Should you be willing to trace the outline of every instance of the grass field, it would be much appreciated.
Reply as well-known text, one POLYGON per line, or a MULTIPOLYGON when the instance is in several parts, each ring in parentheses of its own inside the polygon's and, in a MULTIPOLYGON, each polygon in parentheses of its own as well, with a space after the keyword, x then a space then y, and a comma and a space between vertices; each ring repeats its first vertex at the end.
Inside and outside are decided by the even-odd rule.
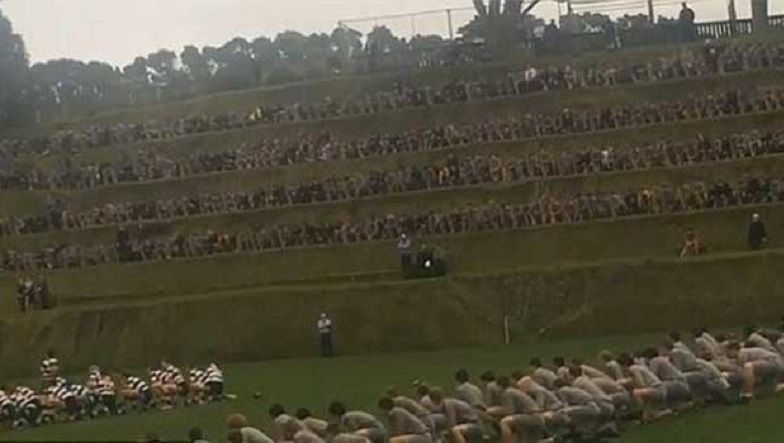
MULTIPOLYGON (((489 368, 501 373, 525 367, 529 358, 536 355, 547 359, 557 354, 590 357, 604 347, 617 351, 656 342, 657 336, 645 335, 516 345, 501 347, 467 348, 425 353, 380 354, 368 356, 330 359, 295 359, 236 365, 226 368, 228 391, 239 395, 237 400, 200 407, 187 408, 181 407, 171 411, 129 415, 124 417, 50 426, 28 431, 4 434, 0 439, 18 441, 88 441, 105 440, 114 441, 138 439, 153 431, 168 440, 183 440, 190 426, 201 426, 213 441, 223 441, 226 433, 222 423, 228 413, 239 412, 246 414, 254 425, 267 428, 269 421, 265 413, 270 404, 279 401, 291 409, 301 406, 309 407, 316 415, 324 415, 324 409, 331 400, 342 399, 351 407, 375 411, 374 404, 380 394, 391 387, 410 392, 413 380, 421 380, 447 388, 452 386, 451 373, 464 366, 475 373, 489 368), (261 392, 264 396, 258 400, 253 399, 253 392, 261 392)), ((620 441, 632 443, 682 442, 742 443, 782 441, 784 430, 780 425, 780 417, 784 409, 784 399, 770 399, 742 407, 717 408, 694 413, 658 424, 629 429, 620 441)))

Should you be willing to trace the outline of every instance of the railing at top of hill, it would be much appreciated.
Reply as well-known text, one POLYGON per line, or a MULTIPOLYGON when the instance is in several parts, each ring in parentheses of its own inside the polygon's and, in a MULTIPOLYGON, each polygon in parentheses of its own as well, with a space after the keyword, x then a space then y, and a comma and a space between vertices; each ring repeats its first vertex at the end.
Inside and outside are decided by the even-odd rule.
MULTIPOLYGON (((546 38, 527 42, 528 46, 534 49, 535 53, 543 54, 562 53, 572 53, 590 51, 598 51, 623 47, 640 47, 661 44, 668 44, 687 43, 702 39, 716 39, 729 38, 747 35, 751 35, 753 30, 751 18, 733 21, 720 21, 697 23, 692 26, 682 26, 676 23, 668 24, 661 24, 648 28, 635 28, 614 30, 615 34, 605 31, 573 34, 563 33, 559 34, 549 43, 546 38)), ((769 17, 769 28, 784 29, 784 15, 769 17)))
MULTIPOLYGON (((687 43, 703 39, 717 39, 751 35, 753 30, 752 19, 741 19, 734 21, 719 21, 696 23, 690 27, 684 27, 676 23, 660 24, 647 28, 617 29, 578 33, 557 32, 538 36, 529 36, 517 46, 535 55, 551 55, 601 51, 626 47, 641 47, 653 45, 687 43)), ((491 60, 492 56, 482 40, 469 41, 458 39, 429 46, 410 48, 398 53, 363 54, 357 58, 357 72, 378 72, 404 68, 425 68, 454 65, 463 63, 486 62, 491 60)), ((768 27, 784 30, 784 14, 768 17, 768 27)))

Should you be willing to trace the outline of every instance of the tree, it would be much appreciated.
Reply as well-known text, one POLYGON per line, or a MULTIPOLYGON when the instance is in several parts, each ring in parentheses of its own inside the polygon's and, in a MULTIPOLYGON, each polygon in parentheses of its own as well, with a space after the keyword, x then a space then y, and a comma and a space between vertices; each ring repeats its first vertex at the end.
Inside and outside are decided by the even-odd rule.
POLYGON ((431 65, 436 64, 445 59, 446 50, 447 46, 441 36, 435 35, 417 35, 412 37, 409 43, 409 46, 418 59, 420 64, 431 65))
POLYGON ((503 4, 503 9, 501 0, 489 0, 489 3, 486 5, 484 0, 474 0, 473 3, 476 11, 479 17, 507 15, 520 15, 523 2, 523 0, 506 0, 503 4))
POLYGON ((29 89, 36 92, 30 96, 37 111, 60 116, 67 116, 74 113, 81 114, 127 105, 127 85, 121 72, 113 66, 99 62, 86 63, 70 59, 59 59, 37 64, 31 68, 28 81, 29 89))
POLYGON ((363 48, 362 39, 362 33, 346 26, 341 26, 332 31, 330 36, 331 44, 333 51, 333 57, 332 68, 338 72, 342 72, 348 69, 353 63, 356 56, 362 53, 363 48))
POLYGON ((133 63, 123 68, 123 73, 126 80, 130 83, 131 87, 128 99, 130 104, 137 104, 155 100, 159 98, 158 90, 153 85, 151 76, 149 71, 147 59, 144 57, 137 57, 133 63))
POLYGON ((268 38, 263 36, 253 40, 251 43, 251 56, 256 66, 256 69, 262 82, 266 81, 269 77, 271 73, 280 62, 280 54, 272 41, 268 38))
POLYGON ((295 62, 302 61, 305 57, 305 51, 307 43, 307 38, 301 33, 293 31, 286 31, 277 35, 274 42, 275 46, 283 58, 295 62))
POLYGON ((395 36, 390 29, 385 26, 377 26, 367 35, 366 50, 371 56, 375 55, 390 54, 396 53, 402 49, 403 45, 402 41, 395 36))
MULTIPOLYGON (((459 30, 460 34, 467 40, 484 42, 488 50, 498 56, 503 56, 501 53, 513 50, 516 44, 522 41, 526 35, 532 34, 536 19, 532 20, 532 16, 522 13, 523 0, 507 0, 502 4, 500 0, 490 0, 487 6, 483 0, 475 0, 474 4, 477 14, 473 20, 459 30)), ((531 5, 535 4, 533 0, 531 5)))
POLYGON ((508 15, 513 14, 520 14, 523 2, 522 0, 507 0, 504 5, 503 13, 508 15))
POLYGON ((620 29, 644 29, 651 28, 651 24, 647 15, 642 14, 630 15, 627 14, 617 19, 617 24, 620 29))
POLYGON ((254 60, 253 45, 243 38, 235 38, 219 48, 210 50, 208 55, 206 47, 204 52, 217 67, 214 77, 214 81, 219 85, 221 90, 230 89, 238 89, 256 86, 260 83, 260 68, 254 60))
POLYGON ((150 72, 152 81, 160 86, 165 86, 170 84, 175 70, 175 64, 177 60, 177 56, 175 52, 166 49, 162 49, 157 52, 149 54, 147 58, 147 67, 151 70, 150 72))
POLYGON ((486 5, 485 5, 483 0, 473 0, 473 3, 478 15, 481 17, 485 16, 488 14, 488 10, 486 5))
POLYGON ((180 58, 184 70, 191 82, 195 83, 197 85, 205 85, 212 76, 210 66, 198 48, 192 45, 187 45, 180 54, 180 58))
POLYGON ((24 93, 29 66, 29 62, 22 37, 14 32, 10 20, 4 16, 0 9, 0 127, 20 121, 29 116, 24 93))
POLYGON ((330 36, 333 47, 341 60, 346 61, 358 54, 362 51, 362 33, 351 28, 343 26, 335 29, 330 36))
POLYGON ((333 48, 331 39, 329 35, 322 33, 315 33, 308 36, 306 40, 305 50, 306 70, 306 75, 311 77, 322 76, 328 74, 330 69, 337 63, 332 59, 336 52, 333 48))
POLYGON ((586 12, 577 15, 581 26, 581 32, 596 32, 605 28, 607 24, 612 22, 612 19, 608 16, 604 14, 588 12, 586 12))

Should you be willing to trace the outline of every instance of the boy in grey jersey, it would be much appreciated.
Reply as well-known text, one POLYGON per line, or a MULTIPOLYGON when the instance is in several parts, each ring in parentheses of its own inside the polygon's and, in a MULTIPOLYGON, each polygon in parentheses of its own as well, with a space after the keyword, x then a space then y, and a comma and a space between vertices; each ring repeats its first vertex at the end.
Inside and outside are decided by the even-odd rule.
MULTIPOLYGON (((424 384, 417 385, 416 392, 420 399, 419 403, 426 408, 429 414, 426 423, 431 427, 434 437, 434 438, 442 432, 446 430, 446 418, 440 405, 436 405, 431 398, 431 391, 438 391, 438 388, 431 388, 424 384)), ((440 390, 438 394, 440 395, 440 390)))
POLYGON ((672 415, 672 411, 666 407, 666 390, 660 379, 653 374, 647 366, 635 363, 631 356, 625 353, 619 356, 617 360, 620 365, 631 375, 630 383, 632 387, 632 394, 640 408, 642 408, 644 421, 654 421, 668 415, 672 415))
POLYGON ((328 434, 328 421, 313 417, 309 410, 305 408, 299 408, 296 412, 296 416, 307 430, 309 430, 323 439, 327 438, 328 434))
POLYGON ((338 420, 340 429, 342 432, 359 435, 369 440, 373 443, 383 443, 386 437, 386 432, 384 427, 378 419, 369 413, 362 411, 347 411, 344 405, 340 402, 335 401, 331 404, 328 409, 329 414, 338 420))
POLYGON ((704 385, 700 386, 701 394, 706 400, 720 401, 726 403, 735 403, 742 387, 742 377, 738 374, 730 374, 726 375, 720 371, 716 365, 709 361, 702 359, 697 359, 697 363, 704 381, 704 385))
POLYGON ((571 386, 562 386, 556 391, 556 395, 565 405, 564 412, 569 419, 570 427, 575 431, 582 434, 590 433, 596 429, 600 425, 602 417, 602 411, 589 393, 579 388, 571 386))
POLYGON ((470 381, 470 375, 466 370, 460 369, 455 374, 455 380, 459 383, 455 390, 455 397, 467 403, 473 407, 482 410, 486 410, 487 407, 484 401, 484 395, 481 389, 470 381))
POLYGON ((431 401, 427 400, 428 406, 411 398, 402 395, 398 395, 394 389, 387 390, 387 397, 391 398, 395 407, 399 407, 404 409, 412 414, 424 423, 428 428, 434 439, 439 431, 443 429, 443 416, 434 414, 430 408, 433 407, 431 401))
POLYGON ((599 361, 603 364, 604 368, 604 372, 613 380, 620 383, 627 379, 627 374, 625 374, 624 368, 617 362, 612 353, 606 350, 599 353, 599 361))
POLYGON ((503 390, 496 381, 495 375, 492 372, 488 371, 482 374, 481 379, 484 383, 484 403, 487 408, 486 410, 488 414, 495 418, 500 419, 504 414, 501 397, 503 390))
POLYGON ((538 383, 531 376, 527 376, 520 379, 517 383, 517 388, 524 392, 534 400, 543 414, 547 414, 549 412, 557 411, 563 408, 563 404, 554 393, 538 383))
POLYGON ((242 443, 274 443, 272 439, 268 437, 265 433, 258 429, 248 425, 247 420, 242 414, 232 414, 227 419, 226 423, 230 433, 230 441, 236 440, 242 443))
POLYGON ((752 343, 747 343, 745 347, 741 348, 739 343, 733 342, 728 345, 728 356, 732 358, 736 358, 738 363, 741 368, 744 384, 743 395, 748 398, 753 398, 757 389, 765 387, 773 387, 777 391, 781 390, 779 382, 784 366, 781 355, 763 348, 757 347, 752 343))
POLYGON ((564 410, 564 404, 553 391, 547 389, 539 384, 531 377, 528 376, 520 379, 517 383, 517 387, 535 400, 541 411, 540 415, 543 419, 547 430, 551 433, 555 433, 567 427, 569 423, 569 419, 564 410))
POLYGON ((398 394, 396 390, 392 389, 387 391, 387 395, 393 402, 395 407, 401 407, 421 419, 430 415, 431 411, 421 403, 411 398, 398 394))
POLYGON ((561 356, 553 357, 553 364, 555 372, 559 379, 563 382, 570 385, 572 381, 568 366, 565 358, 561 356))
POLYGON ((426 424, 409 411, 402 407, 396 406, 392 398, 388 397, 384 397, 378 403, 379 409, 386 415, 388 427, 389 439, 389 443, 431 443, 432 441, 430 430, 426 424))
POLYGON ((690 407, 694 404, 691 401, 691 393, 685 375, 670 362, 667 356, 661 355, 654 348, 649 348, 642 352, 644 356, 648 361, 648 366, 651 371, 662 383, 666 390, 667 402, 670 408, 676 408, 681 409, 690 407))
POLYGON ((444 415, 446 428, 454 443, 466 443, 468 440, 475 441, 481 440, 482 435, 479 423, 479 417, 475 409, 465 402, 454 398, 444 398, 440 390, 436 389, 431 389, 429 395, 430 400, 432 401, 437 411, 444 415))
POLYGON ((305 428, 301 421, 286 413, 284 407, 279 404, 275 404, 270 407, 268 412, 273 421, 273 437, 276 442, 286 442, 293 441, 296 434, 305 428))
POLYGON ((549 390, 554 390, 556 382, 559 379, 557 374, 543 365, 540 358, 535 357, 531 359, 530 363, 533 370, 531 377, 536 383, 549 390))
POLYGON ((581 375, 587 376, 592 379, 608 378, 608 375, 602 371, 592 366, 586 364, 579 358, 573 358, 570 365, 567 367, 573 382, 574 376, 572 373, 572 368, 579 367, 581 375))
POLYGON ((704 327, 695 331, 694 334, 695 354, 703 359, 711 361, 716 359, 723 355, 723 351, 718 341, 704 327))
POLYGON ((612 398, 601 389, 595 381, 596 380, 586 375, 581 366, 572 366, 570 369, 574 381, 571 386, 582 390, 589 394, 593 400, 600 408, 604 419, 609 420, 613 418, 615 411, 614 404, 612 398))
POLYGON ((524 442, 538 442, 546 436, 546 424, 538 403, 515 385, 513 386, 509 377, 503 376, 497 380, 499 386, 504 389, 502 396, 502 404, 505 416, 500 421, 502 443, 512 443, 520 439, 524 442))
POLYGON ((758 328, 751 326, 744 329, 744 335, 747 337, 746 342, 751 344, 755 347, 764 349, 768 351, 775 352, 779 352, 776 348, 768 338, 763 335, 758 328))

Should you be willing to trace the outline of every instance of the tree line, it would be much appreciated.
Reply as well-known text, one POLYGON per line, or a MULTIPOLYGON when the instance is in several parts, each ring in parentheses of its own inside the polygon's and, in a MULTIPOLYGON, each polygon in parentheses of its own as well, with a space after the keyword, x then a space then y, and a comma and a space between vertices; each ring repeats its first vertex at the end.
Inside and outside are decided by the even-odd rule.
MULTIPOLYGON (((237 37, 219 47, 187 45, 179 53, 165 48, 137 59, 123 68, 96 61, 86 62, 70 59, 59 59, 31 65, 22 36, 14 32, 11 22, 0 9, 0 129, 47 120, 142 104, 186 98, 206 94, 343 74, 356 74, 415 66, 450 65, 467 56, 436 35, 419 35, 407 40, 394 35, 388 27, 378 26, 366 35, 346 27, 339 27, 330 33, 317 33, 305 35, 295 31, 282 32, 272 39, 262 36, 252 40, 237 37)), ((544 27, 544 21, 519 10, 523 2, 514 1, 505 3, 503 10, 494 3, 485 11, 477 5, 477 14, 473 21, 459 31, 466 41, 485 41, 495 47, 507 49, 515 45, 502 45, 498 40, 522 39, 533 34, 535 27, 544 27)), ((597 23, 610 18, 585 15, 585 23, 597 23)))

